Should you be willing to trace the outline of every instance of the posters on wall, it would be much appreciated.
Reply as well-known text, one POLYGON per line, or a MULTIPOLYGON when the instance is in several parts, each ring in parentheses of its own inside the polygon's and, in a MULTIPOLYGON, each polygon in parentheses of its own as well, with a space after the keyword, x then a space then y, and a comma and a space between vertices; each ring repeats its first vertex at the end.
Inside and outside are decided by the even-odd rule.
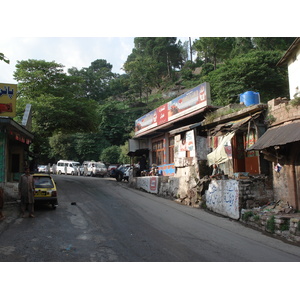
POLYGON ((174 162, 176 167, 181 167, 185 165, 185 162, 184 158, 189 157, 194 157, 196 156, 195 143, 194 130, 191 130, 184 133, 175 136, 174 145, 175 148, 174 153, 174 162), (189 155, 187 155, 187 152, 189 152, 189 155))

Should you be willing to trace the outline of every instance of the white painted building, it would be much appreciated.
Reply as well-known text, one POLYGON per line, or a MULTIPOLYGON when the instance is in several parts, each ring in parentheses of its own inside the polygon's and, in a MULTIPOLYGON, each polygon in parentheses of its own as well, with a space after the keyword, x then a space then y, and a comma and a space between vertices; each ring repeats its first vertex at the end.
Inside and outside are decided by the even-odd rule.
POLYGON ((292 44, 278 63, 278 65, 287 65, 288 67, 289 87, 290 95, 290 99, 294 99, 296 97, 300 97, 300 38, 296 38, 294 42, 292 44))

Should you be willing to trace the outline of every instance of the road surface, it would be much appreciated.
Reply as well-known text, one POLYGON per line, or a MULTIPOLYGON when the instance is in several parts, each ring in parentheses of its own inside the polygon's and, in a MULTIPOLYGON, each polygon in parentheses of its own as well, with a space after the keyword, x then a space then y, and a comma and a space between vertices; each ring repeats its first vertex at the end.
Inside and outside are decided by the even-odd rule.
POLYGON ((21 262, 25 261, 34 262, 263 262, 287 262, 300 261, 300 248, 246 227, 238 222, 198 209, 178 204, 174 201, 162 198, 142 191, 129 188, 126 182, 119 182, 111 178, 101 178, 54 175, 57 184, 59 201, 59 205, 56 210, 52 210, 50 206, 36 206, 35 219, 27 218, 17 218, 0 236, 0 261, 5 262, 21 262))

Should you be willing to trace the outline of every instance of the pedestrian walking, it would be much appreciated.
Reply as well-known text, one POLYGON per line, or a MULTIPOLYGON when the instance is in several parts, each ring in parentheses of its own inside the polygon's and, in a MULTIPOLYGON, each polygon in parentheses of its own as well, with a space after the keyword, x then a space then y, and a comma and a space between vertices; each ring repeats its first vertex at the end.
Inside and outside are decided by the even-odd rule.
POLYGON ((24 174, 20 177, 19 186, 19 194, 21 201, 21 217, 25 217, 25 210, 27 205, 28 205, 29 215, 29 217, 34 218, 34 184, 33 177, 30 173, 30 171, 29 167, 26 167, 25 170, 25 174, 24 174))
POLYGON ((57 168, 56 164, 53 164, 52 166, 52 170, 53 174, 57 174, 57 168))

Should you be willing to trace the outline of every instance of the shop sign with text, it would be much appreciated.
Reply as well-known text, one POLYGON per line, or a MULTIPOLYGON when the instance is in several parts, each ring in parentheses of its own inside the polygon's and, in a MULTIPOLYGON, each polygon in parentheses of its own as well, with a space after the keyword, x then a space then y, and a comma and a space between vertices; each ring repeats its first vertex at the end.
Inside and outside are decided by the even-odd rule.
POLYGON ((167 103, 162 105, 154 110, 141 117, 135 121, 135 134, 138 134, 155 127, 176 119, 183 116, 207 106, 211 104, 210 93, 210 88, 209 83, 206 82, 196 87, 180 96, 167 103))
POLYGON ((0 116, 16 117, 16 100, 17 86, 16 84, 12 84, 0 83, 0 116))

